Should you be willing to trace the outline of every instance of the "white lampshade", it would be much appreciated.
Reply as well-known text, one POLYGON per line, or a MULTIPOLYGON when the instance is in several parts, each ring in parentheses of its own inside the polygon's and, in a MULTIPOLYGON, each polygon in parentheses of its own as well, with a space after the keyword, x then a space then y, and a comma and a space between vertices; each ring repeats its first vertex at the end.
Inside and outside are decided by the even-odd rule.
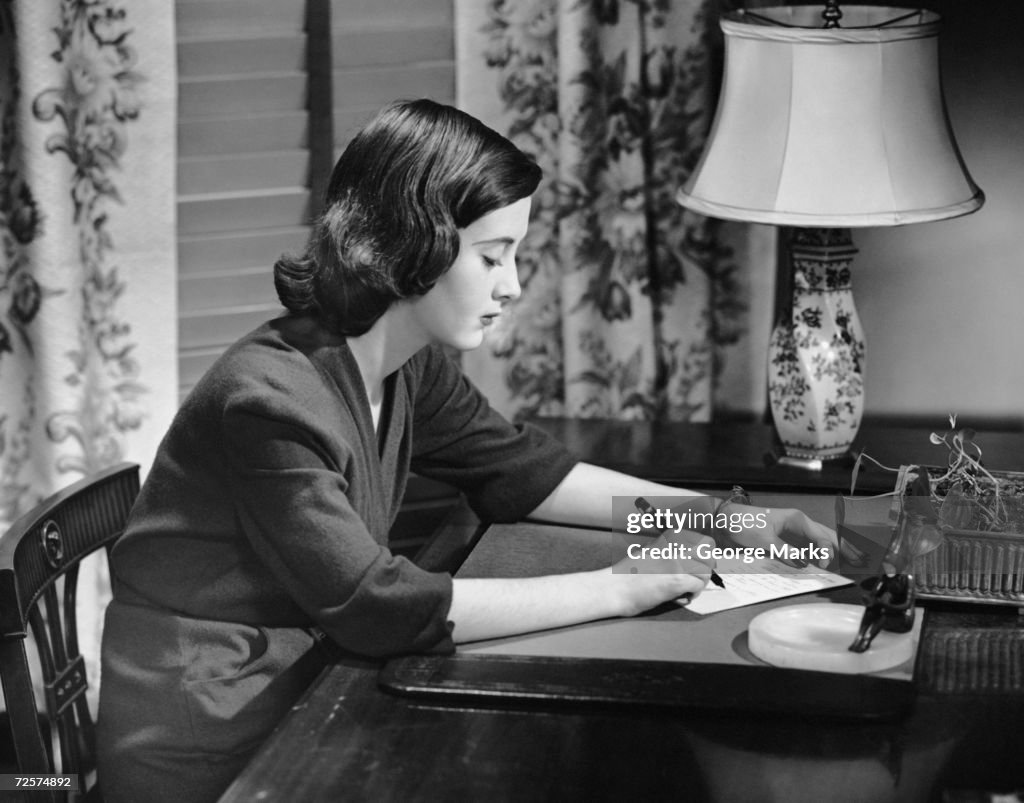
POLYGON ((844 6, 841 28, 822 28, 821 6, 768 8, 727 14, 721 22, 726 44, 723 88, 708 146, 699 165, 677 196, 681 205, 712 217, 791 226, 834 227, 886 226, 938 220, 974 212, 985 198, 968 173, 954 139, 942 97, 937 50, 939 18, 934 12, 872 6, 844 6))

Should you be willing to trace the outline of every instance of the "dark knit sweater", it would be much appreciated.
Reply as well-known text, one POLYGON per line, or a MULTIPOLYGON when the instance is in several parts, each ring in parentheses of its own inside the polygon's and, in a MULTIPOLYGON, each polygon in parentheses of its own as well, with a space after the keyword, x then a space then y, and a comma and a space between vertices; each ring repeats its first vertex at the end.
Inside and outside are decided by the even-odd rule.
POLYGON ((307 317, 287 317, 269 322, 238 342, 219 359, 182 405, 160 447, 125 534, 112 555, 116 599, 192 617, 273 627, 318 625, 345 650, 366 656, 452 648, 448 618, 452 581, 449 575, 425 572, 387 549, 388 532, 398 512, 410 470, 458 486, 484 520, 513 521, 531 512, 568 473, 575 461, 562 447, 531 426, 513 426, 494 411, 439 348, 425 348, 387 379, 379 426, 375 433, 359 369, 347 344, 307 317))

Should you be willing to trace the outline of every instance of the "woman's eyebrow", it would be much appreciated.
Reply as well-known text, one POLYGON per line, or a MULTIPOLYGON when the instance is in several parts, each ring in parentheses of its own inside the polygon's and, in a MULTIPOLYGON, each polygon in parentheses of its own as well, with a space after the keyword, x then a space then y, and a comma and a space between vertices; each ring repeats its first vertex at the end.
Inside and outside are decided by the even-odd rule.
POLYGON ((512 245, 515 241, 513 237, 502 236, 503 237, 498 237, 486 239, 474 242, 473 245, 483 245, 495 244, 512 245))

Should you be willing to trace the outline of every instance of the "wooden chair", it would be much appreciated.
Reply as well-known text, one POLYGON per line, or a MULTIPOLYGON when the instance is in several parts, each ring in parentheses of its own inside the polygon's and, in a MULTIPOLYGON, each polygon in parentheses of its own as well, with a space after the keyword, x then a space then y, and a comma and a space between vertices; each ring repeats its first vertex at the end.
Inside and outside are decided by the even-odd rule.
MULTIPOLYGON (((79 561, 101 548, 110 549, 123 530, 139 489, 139 466, 124 462, 75 483, 48 498, 13 524, 0 540, 0 676, 20 773, 78 775, 81 791, 91 781, 95 798, 95 725, 86 701, 87 677, 77 638, 76 597, 79 561), (41 718, 37 709, 25 643, 30 626, 39 656, 47 713, 41 718)), ((34 790, 25 796, 32 801, 62 801, 79 798, 62 790, 34 790)))

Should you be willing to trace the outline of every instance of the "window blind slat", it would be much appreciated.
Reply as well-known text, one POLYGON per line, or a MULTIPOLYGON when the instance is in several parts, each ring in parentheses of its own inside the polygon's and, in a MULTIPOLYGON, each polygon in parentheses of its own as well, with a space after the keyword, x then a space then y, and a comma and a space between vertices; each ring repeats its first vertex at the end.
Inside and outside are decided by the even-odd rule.
POLYGON ((179 79, 178 109, 181 118, 193 117, 256 114, 274 112, 305 111, 306 98, 306 76, 302 73, 271 73, 240 77, 221 76, 179 79))
POLYGON ((307 145, 307 118, 305 110, 284 113, 256 114, 199 119, 180 119, 178 123, 178 158, 212 155, 226 155, 297 149, 304 149, 307 145))
POLYGON ((291 150, 285 151, 244 154, 186 157, 178 159, 178 196, 185 196, 228 191, 271 189, 277 187, 304 187, 308 184, 309 156, 305 150, 291 150))
POLYGON ((237 194, 211 195, 180 197, 177 205, 179 235, 263 228, 267 226, 282 227, 303 225, 306 220, 309 200, 309 191, 304 188, 245 195, 237 194))
POLYGON ((451 103, 454 97, 454 78, 451 64, 444 62, 341 70, 334 71, 334 103, 336 109, 348 106, 381 106, 398 98, 430 97, 441 102, 451 103))
POLYGON ((428 24, 443 26, 454 31, 454 0, 331 0, 332 12, 336 27, 345 23, 362 24, 372 23, 383 24, 398 21, 409 27, 422 27, 428 24))
POLYGON ((302 72, 305 68, 305 36, 298 32, 286 35, 255 35, 235 39, 209 36, 191 39, 179 39, 177 46, 179 77, 189 77, 220 75, 243 75, 257 64, 263 72, 302 72))
POLYGON ((360 28, 355 26, 335 27, 333 34, 334 68, 357 68, 378 65, 390 65, 437 61, 452 61, 454 57, 454 45, 451 27, 433 26, 420 28, 410 27, 360 28))
POLYGON ((243 36, 259 32, 278 31, 301 31, 303 20, 303 2, 294 0, 175 0, 176 35, 179 40, 202 36, 218 35, 243 36))
POLYGON ((278 303, 213 309, 206 311, 194 311, 180 318, 179 325, 179 345, 185 349, 218 346, 224 349, 243 334, 254 329, 267 320, 280 315, 281 309, 278 303))
POLYGON ((257 268, 245 268, 209 274, 191 275, 183 275, 178 282, 178 291, 179 303, 185 305, 189 310, 198 311, 242 305, 242 306, 275 304, 277 300, 272 278, 272 266, 268 264, 257 268))
POLYGON ((309 230, 307 226, 271 227, 253 231, 224 232, 180 237, 178 245, 179 270, 182 274, 211 273, 227 269, 253 267, 272 263, 284 252, 298 252, 305 246, 309 230))

